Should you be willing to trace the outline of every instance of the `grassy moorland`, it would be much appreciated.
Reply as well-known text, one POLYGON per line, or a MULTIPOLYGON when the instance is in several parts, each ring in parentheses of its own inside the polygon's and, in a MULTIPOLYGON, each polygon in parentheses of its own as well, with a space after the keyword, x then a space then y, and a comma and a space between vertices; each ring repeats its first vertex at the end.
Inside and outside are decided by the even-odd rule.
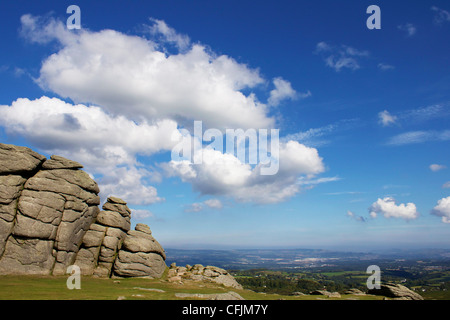
MULTIPOLYGON (((233 290, 247 300, 277 300, 282 299, 291 300, 339 299, 337 298, 329 298, 322 296, 302 296, 282 295, 270 293, 258 293, 247 289, 241 290, 232 289, 214 283, 202 282, 185 281, 181 284, 168 282, 164 276, 160 279, 126 278, 128 279, 105 279, 90 277, 81 277, 81 289, 75 289, 69 290, 66 285, 67 277, 39 276, 0 276, 0 300, 115 300, 120 297, 129 300, 139 300, 143 299, 156 300, 167 300, 180 299, 174 294, 179 293, 192 293, 208 294, 225 293, 233 290)), ((340 299, 380 299, 383 297, 369 296, 360 296, 344 295, 340 299)))
MULTIPOLYGON (((119 298, 129 300, 180 300, 176 293, 201 294, 219 294, 234 291, 247 300, 380 300, 384 297, 369 295, 347 295, 342 293, 348 288, 360 288, 363 292, 367 274, 354 271, 342 271, 318 273, 303 272, 291 273, 282 271, 264 270, 248 270, 246 271, 232 272, 238 281, 244 286, 244 290, 231 289, 215 283, 205 282, 197 282, 186 280, 181 283, 167 281, 167 272, 159 279, 133 278, 116 279, 89 277, 81 277, 81 289, 68 289, 66 283, 68 276, 0 276, 0 300, 115 300, 119 298), (341 298, 328 297, 320 295, 292 295, 293 292, 308 292, 324 288, 329 291, 336 291, 341 293, 341 298)), ((442 287, 442 283, 448 284, 448 271, 433 271, 428 273, 427 278, 428 286, 419 286, 421 279, 417 279, 416 286, 408 286, 418 291, 426 300, 450 300, 450 290, 442 287)), ((392 277, 388 280, 395 280, 399 280, 392 277)))

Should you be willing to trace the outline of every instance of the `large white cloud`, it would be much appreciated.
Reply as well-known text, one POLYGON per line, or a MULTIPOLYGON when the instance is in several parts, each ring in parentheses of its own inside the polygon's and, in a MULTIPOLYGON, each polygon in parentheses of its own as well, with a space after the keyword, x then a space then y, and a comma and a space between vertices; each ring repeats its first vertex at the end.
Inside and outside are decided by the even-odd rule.
MULTIPOLYGON (((87 171, 98 178, 103 196, 114 195, 122 197, 132 204, 149 204, 163 200, 150 183, 160 177, 147 163, 143 165, 137 160, 140 155, 150 156, 159 152, 170 151, 181 137, 178 127, 192 125, 192 120, 202 120, 205 127, 221 129, 274 128, 275 118, 268 115, 268 105, 278 105, 282 100, 299 97, 290 83, 277 76, 273 81, 274 89, 269 94, 270 102, 262 104, 250 90, 267 82, 256 69, 252 69, 228 56, 215 54, 205 46, 191 43, 188 36, 180 35, 161 20, 151 19, 152 24, 147 31, 154 38, 150 40, 142 36, 127 35, 113 30, 91 31, 84 29, 74 32, 68 31, 61 21, 24 15, 21 19, 21 35, 31 42, 42 44, 57 41, 57 51, 44 60, 36 81, 42 88, 75 102, 69 103, 57 98, 44 97, 34 100, 18 99, 9 105, 0 106, 0 123, 8 132, 21 135, 41 150, 73 159, 84 164, 87 171), (165 44, 173 44, 178 52, 170 54, 165 44)), ((260 175, 263 165, 248 164, 232 154, 210 149, 202 151, 202 164, 193 164, 187 161, 172 161, 162 165, 168 173, 192 184, 194 189, 204 195, 229 196, 242 202, 273 203, 284 201, 297 194, 304 183, 325 170, 317 150, 293 141, 282 141, 277 160, 280 164, 278 174, 270 176, 260 175)), ((219 204, 204 202, 208 207, 219 204)))
POLYGON ((100 107, 69 104, 57 98, 44 97, 35 100, 19 99, 13 102, 10 106, 4 105, 0 106, 0 125, 6 128, 7 132, 23 136, 35 146, 44 151, 68 157, 80 162, 85 166, 87 171, 100 176, 100 186, 104 196, 113 195, 120 196, 135 204, 145 204, 152 203, 162 200, 157 194, 156 189, 140 180, 150 179, 151 173, 148 169, 141 168, 136 159, 136 154, 150 155, 163 150, 170 150, 176 141, 172 141, 171 137, 173 132, 177 133, 177 124, 172 120, 162 120, 153 124, 144 121, 139 124, 127 119, 123 116, 112 116, 104 112, 100 107))
MULTIPOLYGON (((45 96, 35 100, 19 99, 9 105, 0 106, 0 124, 10 133, 19 134, 29 140, 39 149, 71 158, 84 164, 87 171, 94 174, 98 177, 103 197, 114 195, 122 197, 132 204, 148 204, 161 201, 156 189, 150 184, 156 173, 141 165, 137 160, 137 155, 150 155, 162 151, 170 151, 181 139, 181 135, 177 128, 177 123, 172 120, 161 120, 152 124, 145 122, 137 123, 122 116, 112 116, 96 106, 74 105, 58 99, 45 96)), ((273 158, 279 165, 279 170, 275 175, 265 176, 260 174, 261 164, 253 165, 243 162, 234 154, 206 148, 195 153, 194 157, 203 157, 200 165, 195 161, 172 161, 162 166, 172 175, 192 184, 194 189, 204 195, 208 194, 229 196, 241 202, 274 203, 284 201, 298 193, 304 182, 325 170, 322 159, 315 148, 308 147, 295 141, 281 142, 277 159, 273 158)))
POLYGON ((437 204, 433 209, 431 213, 437 216, 443 217, 442 218, 442 222, 446 223, 450 223, 450 195, 449 197, 443 198, 439 200, 437 204))
POLYGON ((286 143, 280 143, 279 154, 279 159, 271 159, 279 162, 279 171, 273 175, 260 175, 261 164, 253 166, 248 163, 243 162, 234 155, 229 153, 223 153, 219 150, 205 149, 198 151, 195 156, 202 157, 202 164, 197 164, 193 161, 171 161, 163 166, 169 175, 180 177, 183 181, 191 183, 194 189, 204 195, 227 195, 240 202, 275 203, 285 201, 301 191, 301 186, 304 182, 301 178, 309 179, 324 171, 322 159, 315 148, 307 147, 295 141, 290 141, 286 143))
MULTIPOLYGON (((44 88, 80 103, 89 102, 103 107, 114 114, 121 114, 133 119, 147 118, 171 118, 179 121, 188 120, 203 120, 207 126, 221 128, 265 128, 274 126, 274 120, 267 116, 267 107, 252 94, 245 95, 241 91, 265 83, 258 71, 238 62, 226 55, 216 55, 201 44, 190 45, 188 50, 170 55, 156 43, 143 37, 131 36, 112 30, 93 32, 82 29, 79 33, 61 33, 61 22, 43 22, 39 19, 31 16, 23 16, 22 21, 22 33, 31 38, 48 40, 52 38, 59 41, 61 48, 43 62, 37 82, 44 88)), ((183 42, 185 47, 189 41, 179 36, 162 21, 153 20, 156 24, 151 30, 162 33, 167 38, 178 43, 183 42)))
POLYGON ((394 199, 390 197, 386 197, 382 199, 380 198, 375 202, 369 207, 370 216, 374 218, 379 214, 383 214, 382 215, 387 218, 401 218, 407 220, 416 219, 419 215, 415 204, 413 203, 401 204, 397 205, 394 199))
MULTIPOLYGON (((65 102, 60 99, 43 96, 39 99, 31 100, 24 98, 17 99, 9 106, 0 106, 0 124, 8 130, 25 136, 32 141, 37 143, 43 150, 85 148, 92 149, 96 147, 102 148, 107 147, 113 152, 113 148, 125 150, 123 156, 129 152, 135 153, 139 152, 150 154, 163 150, 170 150, 174 145, 176 141, 172 141, 171 136, 172 132, 178 129, 175 121, 166 119, 151 123, 144 120, 139 124, 121 115, 113 116, 96 106, 88 106, 81 104, 75 105, 65 102)), ((121 157, 122 152, 118 151, 116 156, 121 157)))

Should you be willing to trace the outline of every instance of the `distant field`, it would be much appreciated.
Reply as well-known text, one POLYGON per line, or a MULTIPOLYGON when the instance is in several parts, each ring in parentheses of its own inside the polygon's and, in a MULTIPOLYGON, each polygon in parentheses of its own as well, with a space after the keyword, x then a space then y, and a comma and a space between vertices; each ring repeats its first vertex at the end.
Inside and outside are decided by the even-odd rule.
POLYGON ((450 300, 450 291, 446 290, 448 291, 434 291, 420 292, 420 293, 424 298, 426 300, 450 300))
POLYGON ((345 276, 350 277, 348 276, 362 278, 367 279, 368 275, 368 274, 364 272, 352 271, 339 271, 335 272, 323 272, 320 274, 331 277, 338 276, 345 276))

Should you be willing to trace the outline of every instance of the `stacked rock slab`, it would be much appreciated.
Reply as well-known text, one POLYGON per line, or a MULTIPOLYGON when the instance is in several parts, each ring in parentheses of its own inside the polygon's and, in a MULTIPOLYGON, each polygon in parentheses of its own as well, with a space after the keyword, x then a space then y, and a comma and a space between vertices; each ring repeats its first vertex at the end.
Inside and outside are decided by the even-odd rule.
POLYGON ((148 277, 157 278, 161 277, 166 267, 165 261, 166 257, 165 252, 159 243, 154 238, 149 227, 144 224, 137 224, 134 230, 128 231, 122 247, 118 254, 118 255, 114 268, 114 275, 121 277, 148 277))
POLYGON ((52 156, 49 160, 28 148, 4 144, 0 144, 0 274, 25 274, 62 275, 66 273, 68 266, 75 264, 80 267, 82 274, 108 277, 112 275, 119 276, 141 276, 160 277, 166 267, 164 251, 152 236, 149 226, 138 224, 135 231, 130 231, 131 212, 125 201, 111 196, 103 206, 103 212, 98 209, 100 202, 98 185, 88 174, 81 170, 82 164, 57 156, 52 156))
POLYGON ((75 264, 79 266, 83 275, 93 275, 103 277, 110 277, 113 265, 127 233, 130 229, 130 224, 131 212, 124 200, 114 197, 109 197, 103 207, 103 211, 98 214, 96 222, 89 229, 84 238, 78 255, 75 264))
POLYGON ((39 166, 45 161, 45 157, 38 154, 27 148, 19 147, 10 145, 0 144, 0 257, 3 255, 7 241, 12 233, 17 209, 18 201, 24 185, 28 178, 34 174, 39 166))
POLYGON ((99 190, 96 182, 91 179, 88 174, 81 170, 82 166, 78 163, 61 157, 53 156, 49 160, 27 148, 0 144, 0 156, 1 204, 1 221, 0 233, 1 237, 0 274, 52 274, 57 275, 64 274, 68 266, 73 264, 80 245, 86 232, 99 212, 98 205, 101 200, 98 196, 99 190))

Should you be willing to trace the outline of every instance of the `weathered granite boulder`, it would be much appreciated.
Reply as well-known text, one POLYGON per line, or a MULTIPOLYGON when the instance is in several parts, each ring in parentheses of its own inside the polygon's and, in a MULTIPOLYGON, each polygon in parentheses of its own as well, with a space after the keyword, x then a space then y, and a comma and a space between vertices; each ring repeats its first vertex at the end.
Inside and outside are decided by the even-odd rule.
POLYGON ((135 230, 129 233, 131 224, 131 211, 124 200, 114 197, 109 197, 101 212, 98 207, 100 201, 98 184, 85 172, 80 170, 84 166, 74 161, 53 155, 49 160, 28 148, 4 144, 0 144, 0 274, 27 274, 62 275, 66 273, 68 266, 75 264, 80 267, 82 274, 110 277, 114 269, 116 275, 160 277, 165 268, 165 252, 151 235, 150 227, 138 223, 135 230), (120 249, 127 238, 125 249, 120 249))
POLYGON ((93 275, 94 271, 97 267, 100 250, 104 238, 106 234, 106 227, 94 223, 86 233, 84 237, 80 248, 75 261, 74 264, 80 267, 81 274, 86 275, 93 275))
POLYGON ((176 282, 184 280, 202 281, 206 281, 213 282, 237 289, 243 289, 242 285, 237 282, 234 277, 225 270, 214 266, 204 266, 200 264, 196 264, 193 266, 188 265, 185 267, 178 267, 174 264, 172 264, 168 272, 168 278, 169 282, 176 282))
POLYGON ((97 216, 96 222, 92 224, 84 237, 78 254, 76 259, 75 264, 79 266, 83 275, 93 275, 101 277, 109 277, 111 272, 119 251, 126 236, 126 232, 130 230, 130 218, 131 212, 124 201, 118 198, 113 197, 109 197, 103 206, 103 210, 97 216))
POLYGON ((423 297, 419 294, 400 284, 390 283, 381 284, 380 289, 370 289, 367 294, 379 295, 384 296, 390 298, 401 300, 423 300, 423 297))
POLYGON ((165 251, 158 242, 154 239, 148 226, 141 224, 137 224, 134 230, 128 231, 122 247, 118 254, 118 257, 114 266, 114 275, 120 277, 150 277, 157 278, 161 277, 166 267, 165 261, 166 257, 165 251))
POLYGON ((18 205, 18 200, 21 194, 24 185, 27 180, 41 165, 47 158, 35 152, 28 148, 4 144, 0 144, 0 257, 3 255, 7 240, 12 233, 18 205))
POLYGON ((72 264, 85 233, 98 213, 99 191, 97 184, 84 171, 78 170, 80 165, 61 157, 53 157, 49 160, 27 148, 0 144, 0 168, 1 194, 2 198, 0 220, 0 273, 29 274, 64 274, 67 267, 72 264))
POLYGON ((364 292, 360 290, 355 288, 352 288, 347 290, 343 293, 345 294, 352 295, 366 295, 366 293, 364 293, 364 292))
POLYGON ((326 290, 315 290, 311 292, 310 291, 310 295, 321 295, 326 296, 330 298, 334 297, 339 298, 342 296, 337 292, 330 292, 326 290))
POLYGON ((0 143, 0 174, 24 174, 26 175, 36 170, 46 158, 30 149, 25 147, 11 145, 5 144, 0 143))

